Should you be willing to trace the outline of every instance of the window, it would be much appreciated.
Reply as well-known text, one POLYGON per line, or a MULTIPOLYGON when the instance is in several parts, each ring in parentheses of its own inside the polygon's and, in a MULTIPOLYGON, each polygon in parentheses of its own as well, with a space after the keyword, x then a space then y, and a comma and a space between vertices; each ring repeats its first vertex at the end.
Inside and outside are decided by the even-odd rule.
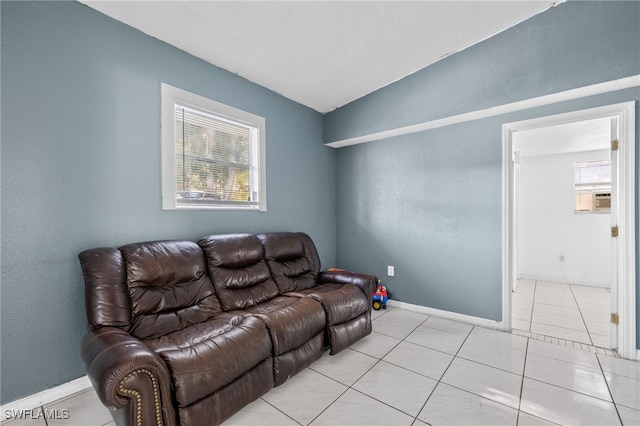
POLYGON ((266 211, 265 170, 265 119, 260 117, 163 83, 161 87, 162 105, 162 187, 163 209, 234 209, 266 211))
POLYGON ((574 184, 576 204, 575 210, 578 212, 591 211, 609 211, 611 206, 611 160, 603 160, 601 161, 578 162, 574 163, 574 184))

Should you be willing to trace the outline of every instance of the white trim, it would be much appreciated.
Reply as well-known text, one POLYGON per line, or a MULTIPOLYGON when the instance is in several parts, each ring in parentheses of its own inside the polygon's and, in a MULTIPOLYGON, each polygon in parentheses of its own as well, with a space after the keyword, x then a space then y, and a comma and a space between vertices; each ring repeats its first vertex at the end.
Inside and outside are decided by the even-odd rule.
POLYGON ((244 210, 265 212, 267 208, 266 197, 266 118, 251 113, 213 100, 205 97, 161 82, 161 140, 162 204, 163 210, 244 210), (174 116, 176 103, 199 109, 204 109, 222 117, 227 118, 233 122, 239 122, 256 129, 258 134, 258 167, 259 171, 258 194, 258 206, 240 204, 220 205, 178 206, 176 202, 175 165, 175 121, 174 116))
POLYGON ((606 117, 618 117, 620 131, 618 183, 618 216, 619 236, 616 240, 618 280, 617 287, 617 305, 620 318, 618 333, 617 349, 620 356, 629 359, 638 359, 639 353, 636 347, 636 265, 635 242, 636 237, 635 222, 636 173, 635 166, 635 102, 623 103, 523 121, 503 124, 502 182, 503 192, 503 236, 502 253, 503 259, 502 314, 504 330, 511 330, 511 284, 515 279, 515 247, 514 216, 515 212, 513 203, 514 189, 513 183, 514 169, 512 158, 512 132, 532 129, 538 127, 606 117))
POLYGON ((618 179, 618 225, 621 230, 617 239, 618 247, 617 265, 618 271, 618 311, 620 318, 618 329, 618 353, 624 358, 631 358, 638 353, 636 346, 636 317, 637 313, 636 298, 636 232, 635 225, 636 187, 635 144, 635 103, 631 102, 618 115, 619 122, 618 179))
POLYGON ((427 130, 446 126, 495 116, 576 99, 640 86, 640 74, 633 76, 568 90, 484 109, 424 122, 412 125, 326 143, 325 145, 334 148, 338 148, 380 140, 419 132, 427 130))
POLYGON ((389 300, 387 303, 388 306, 406 310, 435 316, 482 327, 500 330, 504 330, 502 323, 495 321, 478 317, 447 311, 437 309, 393 300, 389 300))
POLYGON ((92 385, 87 375, 81 377, 71 381, 20 399, 8 403, 0 407, 0 413, 3 417, 6 410, 13 412, 21 410, 32 410, 70 396, 76 393, 90 389, 92 385))

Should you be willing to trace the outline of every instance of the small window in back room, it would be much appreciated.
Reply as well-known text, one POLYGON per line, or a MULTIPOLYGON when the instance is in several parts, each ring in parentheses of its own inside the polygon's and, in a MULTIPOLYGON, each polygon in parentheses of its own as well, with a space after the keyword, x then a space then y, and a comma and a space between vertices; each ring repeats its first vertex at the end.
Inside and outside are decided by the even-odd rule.
POLYGON ((602 160, 600 161, 576 162, 574 166, 575 212, 583 212, 610 211, 611 205, 611 160, 602 160))
POLYGON ((266 199, 264 162, 265 154, 265 122, 264 118, 171 86, 162 84, 162 192, 164 209, 201 209, 266 210, 266 199))

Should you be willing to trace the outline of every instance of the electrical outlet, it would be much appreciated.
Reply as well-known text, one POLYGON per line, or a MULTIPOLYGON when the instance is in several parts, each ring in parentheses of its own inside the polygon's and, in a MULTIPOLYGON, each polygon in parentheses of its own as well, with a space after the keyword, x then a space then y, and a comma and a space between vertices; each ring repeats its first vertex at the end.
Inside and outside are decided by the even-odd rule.
POLYGON ((394 266, 390 266, 390 264, 387 268, 387 275, 390 276, 394 276, 395 271, 394 266))
POLYGON ((565 260, 565 256, 561 254, 560 256, 559 254, 559 260, 560 262, 564 262, 565 260))

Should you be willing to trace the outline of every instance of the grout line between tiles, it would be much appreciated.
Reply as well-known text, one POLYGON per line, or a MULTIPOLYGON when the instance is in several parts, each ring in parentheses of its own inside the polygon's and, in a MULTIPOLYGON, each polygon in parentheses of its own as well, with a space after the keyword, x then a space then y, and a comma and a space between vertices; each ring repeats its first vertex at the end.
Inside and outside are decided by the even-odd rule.
POLYGON ((525 349, 525 353, 523 366, 522 377, 519 396, 517 411, 516 424, 516 426, 519 424, 520 418, 522 399, 524 385, 524 381, 526 365, 528 353, 528 348, 530 340, 531 339, 527 339, 525 349))
POLYGON ((580 305, 577 298, 576 298, 575 294, 571 285, 569 284, 568 286, 574 300, 578 309, 579 313, 585 328, 587 332, 587 334, 592 345, 594 343, 587 325, 581 310, 580 305))

